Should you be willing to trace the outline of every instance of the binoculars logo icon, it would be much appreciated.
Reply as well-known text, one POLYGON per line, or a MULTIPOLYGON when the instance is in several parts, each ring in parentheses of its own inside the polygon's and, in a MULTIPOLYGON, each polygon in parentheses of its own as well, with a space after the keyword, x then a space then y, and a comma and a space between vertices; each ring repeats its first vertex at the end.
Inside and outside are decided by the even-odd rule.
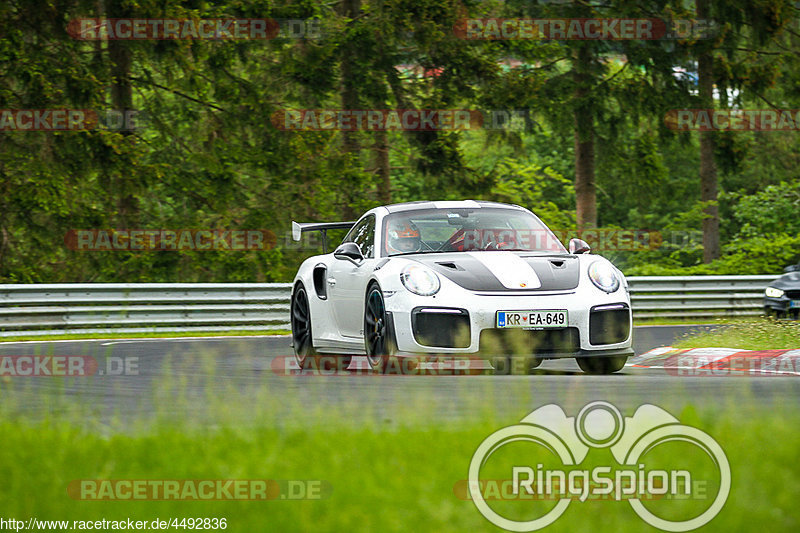
POLYGON ((650 404, 640 405, 632 417, 624 417, 617 408, 608 402, 596 401, 585 405, 575 417, 568 417, 559 405, 551 404, 536 409, 518 423, 501 429, 488 436, 479 446, 473 456, 469 468, 468 483, 470 496, 480 513, 493 524, 510 531, 523 532, 534 531, 550 525, 564 513, 575 495, 583 501, 590 493, 628 501, 635 513, 647 523, 665 531, 680 532, 693 530, 709 522, 720 512, 729 495, 731 483, 730 465, 722 448, 710 435, 694 427, 682 424, 665 410, 650 404), (536 472, 532 467, 513 467, 514 495, 521 489, 557 500, 556 504, 542 516, 528 520, 515 520, 504 517, 489 505, 481 490, 481 470, 499 449, 510 443, 530 443, 541 446, 571 472, 558 471, 560 482, 555 487, 550 483, 552 471, 542 472, 540 464, 536 472), (680 520, 669 520, 656 515, 642 503, 642 494, 678 495, 679 480, 684 482, 683 495, 691 491, 691 473, 685 470, 658 470, 644 471, 641 463, 646 455, 656 447, 669 442, 687 443, 713 463, 719 482, 712 503, 697 515, 680 520), (608 448, 620 468, 612 477, 610 467, 596 467, 592 470, 576 470, 592 448, 608 448))

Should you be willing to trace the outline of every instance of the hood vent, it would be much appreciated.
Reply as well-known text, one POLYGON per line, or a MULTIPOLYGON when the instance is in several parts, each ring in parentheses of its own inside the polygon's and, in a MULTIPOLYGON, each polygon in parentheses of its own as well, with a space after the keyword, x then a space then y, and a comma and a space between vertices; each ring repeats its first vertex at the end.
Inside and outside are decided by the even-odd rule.
MULTIPOLYGON (((430 268, 465 289, 472 291, 513 291, 517 293, 534 293, 538 291, 569 291, 575 289, 579 283, 580 265, 577 257, 564 254, 542 255, 533 256, 517 255, 528 265, 522 265, 531 269, 531 280, 535 274, 538 282, 533 285, 529 284, 525 287, 514 285, 510 288, 502 283, 498 276, 509 275, 509 265, 490 263, 491 267, 487 265, 487 258, 494 259, 494 253, 498 259, 506 257, 506 252, 479 252, 469 253, 443 252, 408 257, 430 268)), ((516 275, 512 268, 511 274, 516 275)))

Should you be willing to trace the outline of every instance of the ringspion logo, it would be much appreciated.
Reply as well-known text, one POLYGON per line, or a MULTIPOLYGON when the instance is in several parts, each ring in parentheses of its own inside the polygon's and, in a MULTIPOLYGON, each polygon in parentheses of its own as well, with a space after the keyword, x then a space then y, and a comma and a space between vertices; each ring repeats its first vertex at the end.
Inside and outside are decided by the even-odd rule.
POLYGON ((539 530, 551 524, 563 514, 571 503, 599 499, 627 501, 635 513, 649 525, 671 532, 689 531, 706 524, 718 514, 726 502, 731 486, 731 471, 726 455, 718 443, 708 434, 696 428, 682 424, 665 410, 650 404, 641 405, 631 417, 624 417, 616 407, 607 402, 597 401, 585 405, 575 417, 568 417, 559 405, 550 404, 534 410, 518 423, 493 432, 478 447, 469 464, 468 483, 469 495, 479 512, 494 525, 512 531, 523 532, 539 530), (486 497, 485 488, 497 484, 497 480, 505 480, 510 489, 507 499, 486 497), (614 464, 608 464, 608 452, 598 462, 590 452, 599 449, 609 449, 614 464), (700 499, 693 492, 699 485, 704 488, 700 499))

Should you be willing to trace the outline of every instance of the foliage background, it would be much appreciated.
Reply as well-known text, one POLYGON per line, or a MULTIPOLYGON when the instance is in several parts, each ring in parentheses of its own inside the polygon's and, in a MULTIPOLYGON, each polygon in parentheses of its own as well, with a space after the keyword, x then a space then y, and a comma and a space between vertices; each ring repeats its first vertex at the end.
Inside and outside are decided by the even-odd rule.
MULTIPOLYGON (((445 0, 364 0, 325 4, 308 1, 11 0, 0 5, 0 109, 114 109, 116 88, 130 86, 130 105, 146 114, 145 127, 131 133, 102 130, 57 133, 0 131, 0 282, 289 281, 301 259, 318 251, 315 247, 296 248, 287 238, 291 220, 338 220, 383 203, 425 199, 484 199, 518 203, 533 210, 552 228, 575 230, 574 151, 570 61, 577 42, 537 41, 462 41, 452 33, 453 22, 464 16, 540 16, 557 14, 558 3, 485 2, 445 0), (265 17, 321 20, 323 39, 276 39, 269 41, 126 41, 113 44, 131 59, 127 68, 118 68, 110 42, 73 40, 65 31, 70 19, 96 15, 101 7, 107 17, 120 13, 145 18, 265 17), (524 128, 459 132, 359 133, 279 131, 269 121, 277 109, 344 108, 345 102, 363 108, 526 109, 524 128), (277 247, 266 251, 216 252, 78 252, 66 248, 63 237, 69 230, 94 228, 178 229, 187 228, 269 229, 277 235, 277 247), (388 190, 381 179, 380 151, 388 149, 388 190)), ((696 104, 696 81, 683 73, 696 71, 689 41, 595 42, 597 58, 594 89, 598 223, 599 227, 661 231, 666 240, 660 248, 643 252, 605 251, 627 274, 771 274, 800 259, 800 189, 797 184, 800 143, 796 132, 716 133, 716 158, 719 169, 722 258, 704 265, 698 235, 706 206, 700 201, 698 135, 670 131, 663 122, 667 110, 696 104)), ((726 36, 713 42, 718 73, 719 107, 799 108, 797 10, 791 2, 767 0, 754 7, 745 2, 711 2, 726 36), (758 24, 769 25, 769 40, 758 24)), ((687 15, 692 3, 655 1, 612 1, 602 8, 601 16, 687 15)))

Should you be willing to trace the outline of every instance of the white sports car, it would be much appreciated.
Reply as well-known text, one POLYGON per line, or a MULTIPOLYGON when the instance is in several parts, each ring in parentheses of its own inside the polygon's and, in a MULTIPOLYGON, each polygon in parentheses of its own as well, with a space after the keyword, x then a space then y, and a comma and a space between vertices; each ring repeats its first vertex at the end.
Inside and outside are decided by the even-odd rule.
POLYGON ((527 351, 530 369, 546 358, 575 358, 583 372, 610 373, 620 370, 632 354, 630 300, 624 275, 605 258, 589 254, 589 245, 578 239, 571 239, 568 251, 534 213, 520 206, 468 200, 411 202, 377 207, 364 214, 357 222, 293 223, 293 238, 299 241, 303 232, 321 230, 325 249, 328 229, 350 228, 342 243, 331 253, 310 257, 302 263, 292 285, 291 318, 293 345, 299 366, 307 369, 320 353, 341 354, 341 365, 348 365, 353 355, 364 355, 374 370, 386 369, 391 357, 418 356, 422 354, 476 357, 497 361, 497 357, 508 357, 510 352, 527 351))

